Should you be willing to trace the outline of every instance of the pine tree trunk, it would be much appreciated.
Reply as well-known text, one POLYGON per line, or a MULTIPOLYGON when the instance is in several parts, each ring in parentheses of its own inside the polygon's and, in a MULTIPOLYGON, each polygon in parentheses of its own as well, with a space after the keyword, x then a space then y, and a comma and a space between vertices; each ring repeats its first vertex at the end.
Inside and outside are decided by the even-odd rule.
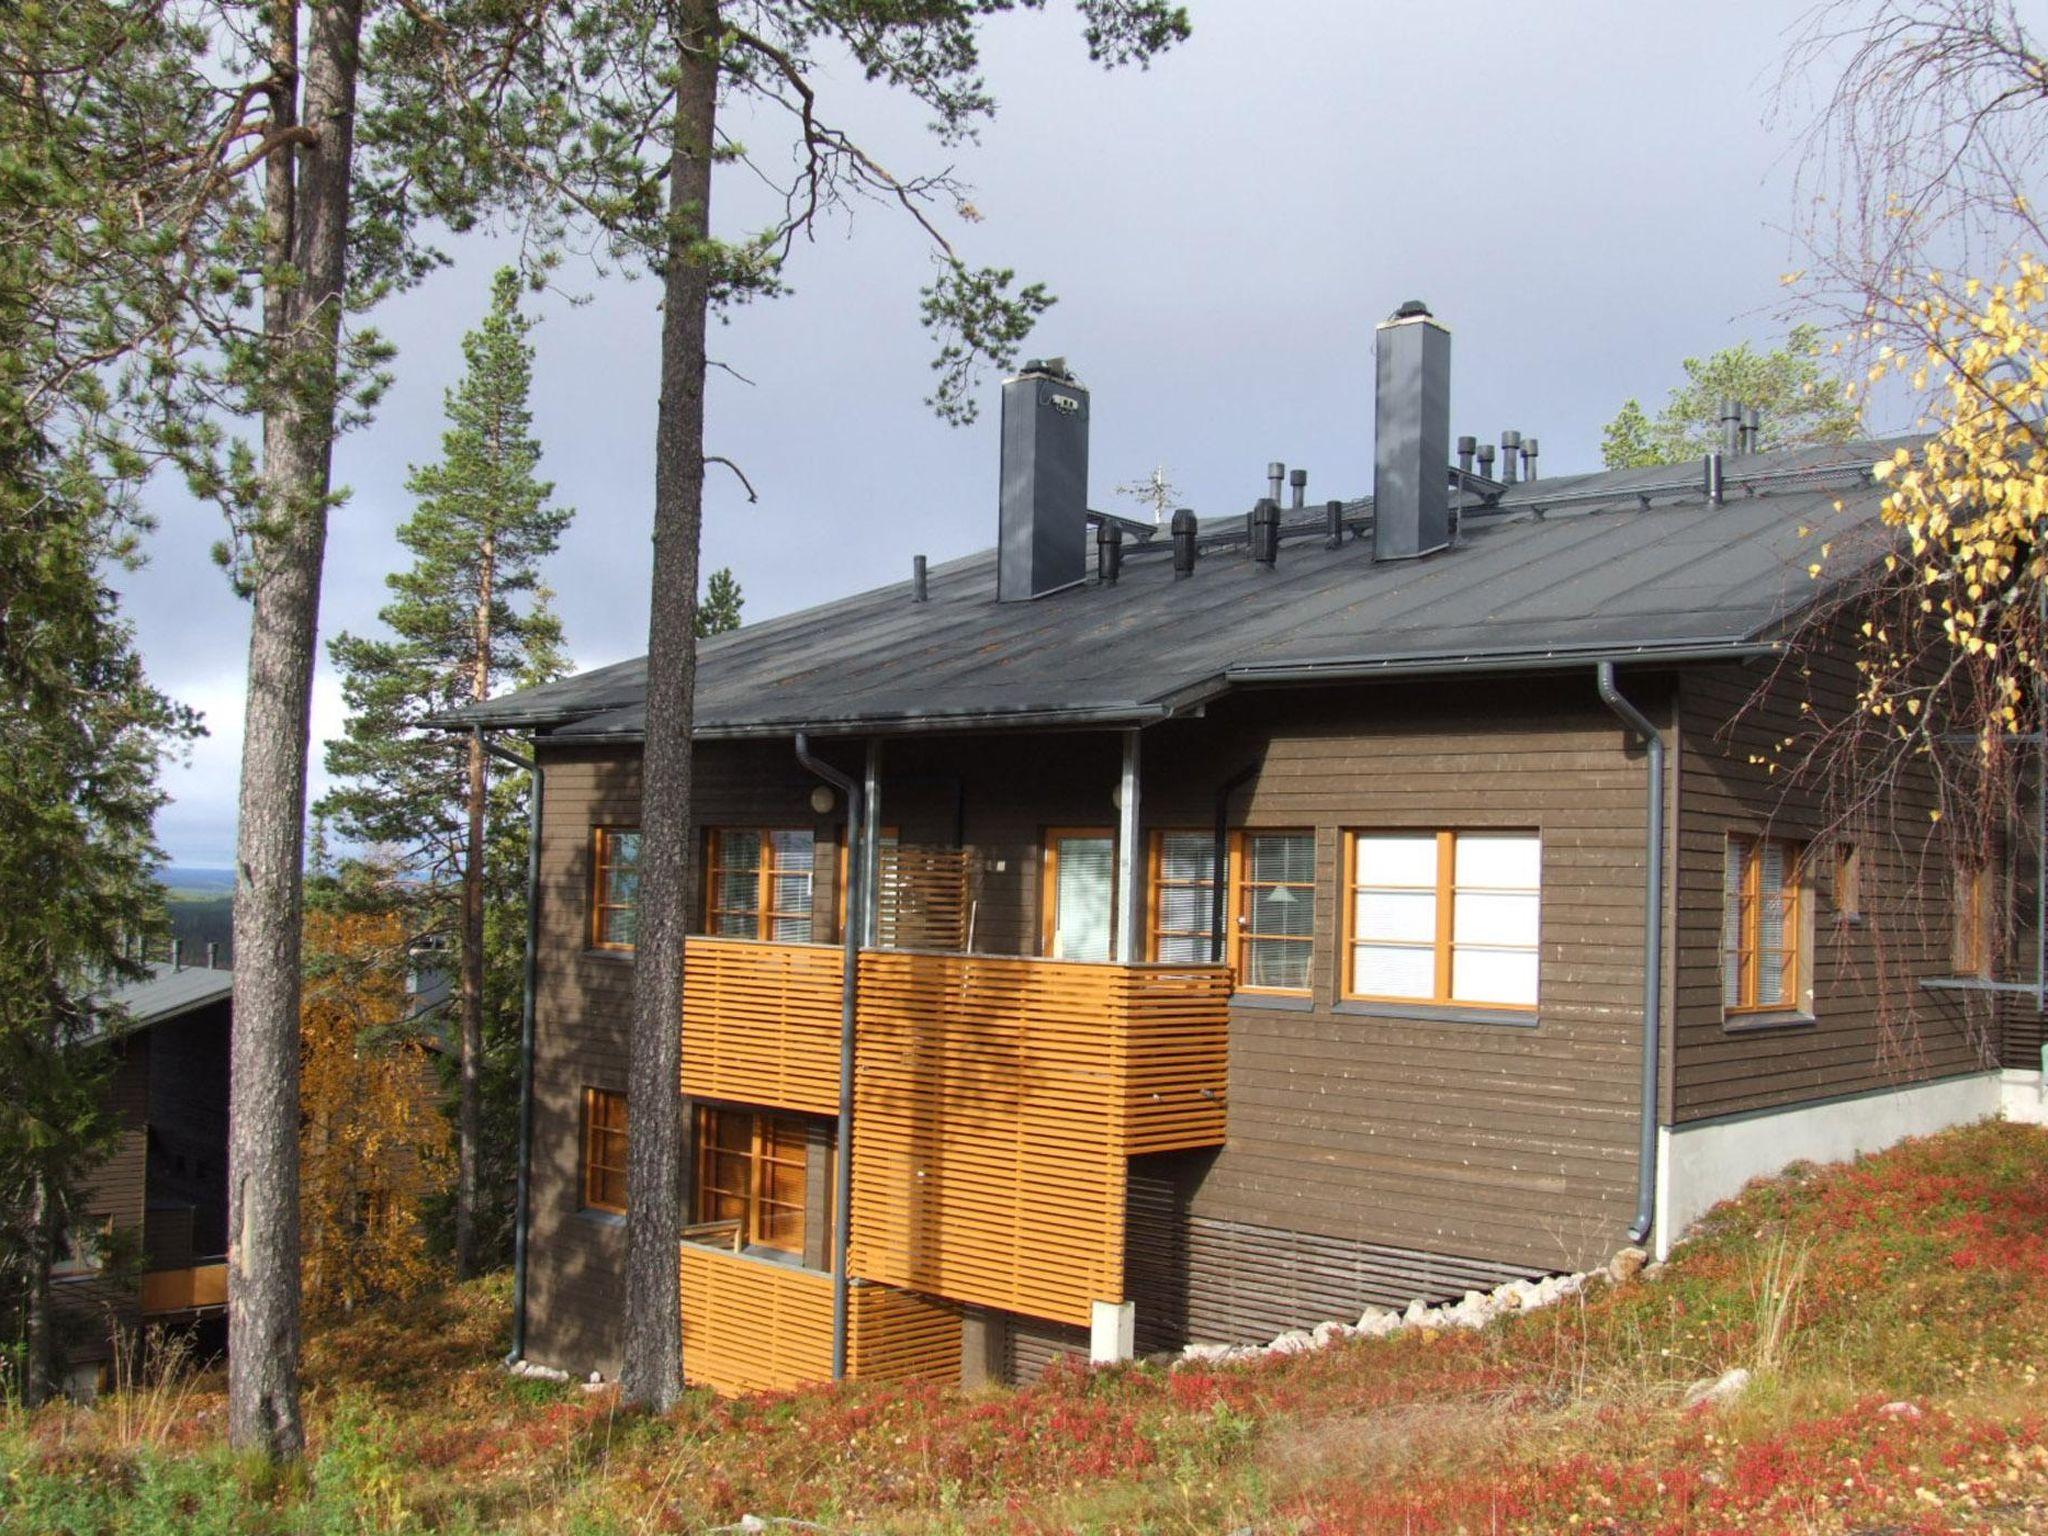
MULTIPOLYGON (((360 0, 328 0, 311 8, 304 72, 304 121, 315 141, 272 156, 265 188, 271 255, 287 251, 293 281, 266 293, 265 319, 274 370, 263 421, 265 516, 252 550, 253 601, 237 844, 229 1142, 229 1431, 235 1446, 274 1458, 296 1457, 304 1445, 297 1376, 300 1338, 299 1103, 301 881, 312 681, 330 477, 361 10, 360 0)), ((297 53, 293 7, 280 3, 269 12, 281 85, 272 102, 288 122, 297 53)))
POLYGON ((53 1357, 53 1332, 51 1275, 54 1259, 54 1223, 48 1181, 40 1172, 32 1178, 29 1220, 29 1280, 26 1315, 26 1347, 21 1388, 24 1405, 35 1408, 46 1400, 51 1381, 53 1357))
POLYGON ((679 1288, 682 1139, 680 1072, 684 951, 691 866, 692 750, 696 659, 695 624, 702 519, 704 400, 709 273, 695 251, 707 233, 719 61, 713 51, 720 31, 717 0, 681 0, 676 24, 679 61, 670 175, 670 240, 663 275, 663 324, 642 807, 640 912, 629 1064, 628 1238, 623 1396, 631 1403, 666 1412, 682 1392, 682 1354, 679 1288))
MULTIPOLYGON (((485 836, 488 785, 486 756, 480 733, 473 733, 469 742, 466 796, 467 828, 463 871, 458 1126, 458 1170, 455 1233, 455 1262, 459 1274, 466 1277, 475 1271, 481 1125, 481 1072, 484 1000, 485 836)), ((480 702, 489 698, 492 642, 491 616, 495 577, 494 540, 487 536, 481 549, 477 601, 473 622, 475 655, 471 697, 480 702)))

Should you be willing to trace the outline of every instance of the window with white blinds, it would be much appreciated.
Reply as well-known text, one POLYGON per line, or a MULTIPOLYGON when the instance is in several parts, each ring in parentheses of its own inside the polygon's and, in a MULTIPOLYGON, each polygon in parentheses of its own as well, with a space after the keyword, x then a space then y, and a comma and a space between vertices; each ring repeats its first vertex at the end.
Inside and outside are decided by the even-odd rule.
POLYGON ((810 942, 813 930, 814 833, 796 829, 716 828, 708 832, 705 889, 708 931, 714 935, 798 943, 810 942))
POLYGON ((1541 843, 1534 832, 1457 833, 1445 831, 1349 835, 1348 998, 1531 1008, 1538 1001, 1541 843))
POLYGON ((1241 833, 1238 879, 1236 965, 1238 987, 1251 991, 1306 994, 1310 991, 1315 925, 1315 840, 1312 831, 1248 832, 1241 833))
POLYGON ((1053 831, 1046 835, 1046 953, 1053 958, 1104 962, 1111 957, 1114 918, 1115 838, 1107 831, 1053 831))
POLYGON ((1206 831, 1159 831, 1152 833, 1150 921, 1150 955, 1155 961, 1173 963, 1209 963, 1215 956, 1216 846, 1214 833, 1206 831))
POLYGON ((1725 1012, 1734 1013, 1790 1009, 1798 1005, 1803 915, 1799 898, 1800 846, 1787 840, 1730 835, 1725 848, 1722 990, 1725 1012))

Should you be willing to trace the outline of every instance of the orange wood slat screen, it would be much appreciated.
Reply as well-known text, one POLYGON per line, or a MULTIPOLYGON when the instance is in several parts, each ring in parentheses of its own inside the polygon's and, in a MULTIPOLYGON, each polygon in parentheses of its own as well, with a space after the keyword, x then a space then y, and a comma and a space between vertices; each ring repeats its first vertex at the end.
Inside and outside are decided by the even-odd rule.
MULTIPOLYGON (((831 1378, 832 1280, 828 1274, 686 1244, 681 1249, 681 1290, 685 1369, 689 1380, 724 1394, 782 1390, 831 1378)), ((950 1384, 958 1382, 962 1328, 958 1312, 942 1303, 876 1285, 855 1284, 849 1298, 848 1368, 851 1378, 881 1380, 928 1379, 950 1384)))
POLYGON ((1074 1324, 1087 1323, 1092 1300, 1121 1300, 1126 1161, 1131 1152, 1215 1144, 1222 1136, 1228 973, 1220 968, 1125 966, 1012 958, 918 955, 871 951, 862 955, 859 1070, 854 1131, 853 1266, 857 1274, 904 1288, 1074 1324))
POLYGON ((685 1094, 820 1114, 836 1114, 840 1055, 842 953, 837 946, 778 944, 692 936, 686 948, 682 1086, 685 1094))

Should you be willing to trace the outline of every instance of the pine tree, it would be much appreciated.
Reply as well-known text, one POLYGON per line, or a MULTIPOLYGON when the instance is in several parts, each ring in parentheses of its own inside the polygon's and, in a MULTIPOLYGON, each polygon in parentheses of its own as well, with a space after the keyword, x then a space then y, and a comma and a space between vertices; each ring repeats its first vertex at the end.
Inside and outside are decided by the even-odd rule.
POLYGON ((495 985, 486 957, 489 896, 486 851, 505 840, 507 820, 525 824, 520 798, 496 792, 500 771, 478 735, 451 735, 426 724, 458 706, 489 698, 506 684, 528 685, 562 675, 561 629, 540 579, 540 563, 554 551, 573 513, 551 503, 552 486, 535 477, 540 457, 528 402, 532 379, 531 320, 520 312, 520 279, 509 269, 496 274, 490 313, 462 343, 467 372, 447 397, 441 462, 414 470, 407 484, 418 505, 397 536, 414 561, 386 579, 394 598, 379 614, 392 639, 337 636, 330 648, 350 711, 343 737, 328 744, 327 767, 341 783, 317 807, 348 838, 401 851, 406 869, 452 900, 458 976, 457 1143, 454 1248, 459 1273, 473 1273, 481 1256, 478 1234, 484 1164, 502 1165, 484 1149, 487 1042, 516 1024, 518 994, 495 985))
POLYGON ((1861 417, 1841 378, 1823 366, 1821 333, 1811 324, 1793 327, 1782 347, 1762 353, 1746 343, 1681 363, 1686 382, 1672 391, 1666 406, 1653 420, 1632 397, 1603 432, 1603 463, 1612 470, 1685 462, 1721 446, 1720 414, 1723 401, 1733 399, 1761 411, 1764 451, 1849 441, 1862 434, 1861 417))
POLYGON ((701 640, 738 629, 742 623, 743 594, 730 568, 721 568, 711 574, 706 585, 706 590, 697 607, 695 625, 697 638, 701 640))

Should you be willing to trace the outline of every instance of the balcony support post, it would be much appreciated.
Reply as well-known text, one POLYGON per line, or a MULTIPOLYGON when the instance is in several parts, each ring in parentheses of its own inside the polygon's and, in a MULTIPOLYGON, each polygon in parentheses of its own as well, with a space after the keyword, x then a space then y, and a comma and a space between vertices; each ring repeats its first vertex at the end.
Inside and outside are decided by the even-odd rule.
POLYGON ((1117 845, 1117 891, 1114 954, 1117 960, 1127 964, 1141 959, 1144 918, 1144 885, 1139 844, 1140 812, 1140 731, 1135 727, 1122 732, 1122 765, 1118 801, 1120 815, 1117 845))
MULTIPOLYGON (((864 788, 855 779, 811 754, 805 732, 795 734, 795 753, 801 765, 839 791, 844 802, 848 876, 847 915, 842 927, 842 959, 841 1026, 832 1247, 833 1310, 832 1376, 835 1381, 846 1379, 848 1354, 850 1209, 859 958, 866 913, 870 910, 864 788)), ((878 771, 879 750, 871 742, 868 759, 870 777, 878 771)))
POLYGON ((1103 1365, 1128 1362, 1135 1358, 1135 1307, 1133 1302, 1127 1300, 1119 1302, 1095 1301, 1091 1305, 1090 1348, 1090 1364, 1103 1365))

